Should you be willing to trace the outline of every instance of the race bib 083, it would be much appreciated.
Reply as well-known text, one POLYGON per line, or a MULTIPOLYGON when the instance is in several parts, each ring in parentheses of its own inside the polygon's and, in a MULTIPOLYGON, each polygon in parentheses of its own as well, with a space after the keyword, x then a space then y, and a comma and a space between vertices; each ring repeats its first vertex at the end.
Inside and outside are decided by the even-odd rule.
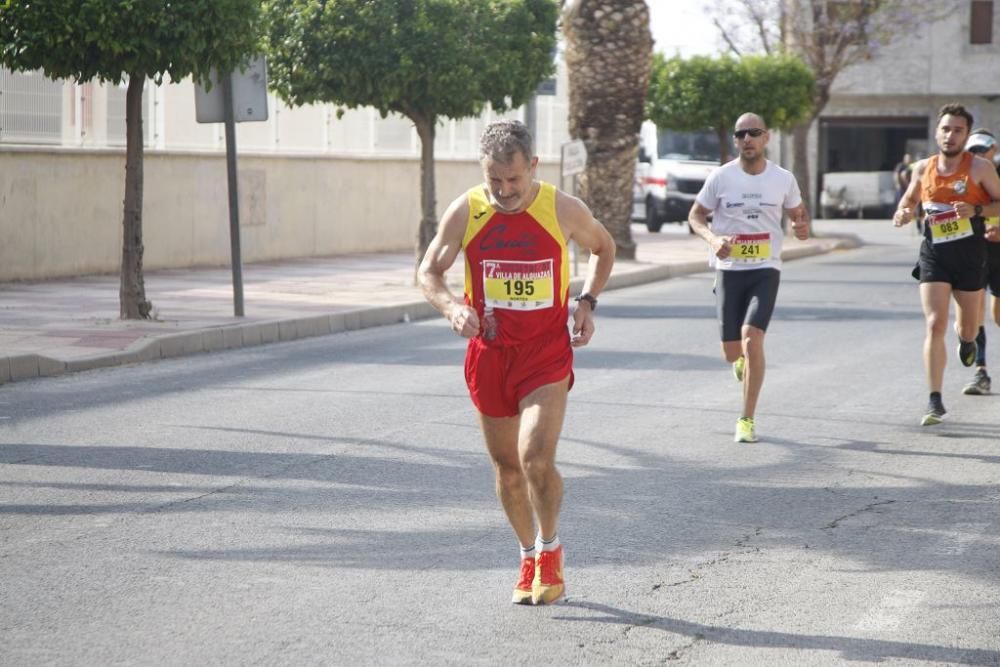
POLYGON ((931 233, 932 242, 936 244, 950 242, 973 235, 971 220, 967 218, 959 218, 957 213, 952 209, 928 215, 926 220, 931 233))

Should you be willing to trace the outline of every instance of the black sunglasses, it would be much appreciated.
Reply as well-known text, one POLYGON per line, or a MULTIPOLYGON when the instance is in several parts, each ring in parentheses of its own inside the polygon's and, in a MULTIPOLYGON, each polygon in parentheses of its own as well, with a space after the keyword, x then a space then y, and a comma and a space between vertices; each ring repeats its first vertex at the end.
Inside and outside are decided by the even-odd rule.
POLYGON ((981 146, 976 146, 968 149, 970 153, 977 154, 984 154, 988 152, 989 148, 981 146))
POLYGON ((748 135, 754 138, 760 137, 762 135, 767 131, 759 128, 748 129, 738 130, 734 131, 734 136, 738 139, 744 139, 748 135))

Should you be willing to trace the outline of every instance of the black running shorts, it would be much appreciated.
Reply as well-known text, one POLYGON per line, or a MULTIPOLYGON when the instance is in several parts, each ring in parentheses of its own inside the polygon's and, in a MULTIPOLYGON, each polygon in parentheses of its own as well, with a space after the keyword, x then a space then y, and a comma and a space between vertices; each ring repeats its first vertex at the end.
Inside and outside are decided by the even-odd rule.
POLYGON ((935 245, 925 238, 921 243, 916 276, 921 283, 936 282, 949 283, 953 289, 963 291, 976 291, 984 288, 986 284, 986 254, 985 241, 980 237, 973 237, 935 245))
POLYGON ((987 286, 991 294, 995 297, 1000 298, 1000 243, 987 242, 987 286))
POLYGON ((766 331, 774 309, 780 281, 780 270, 771 268, 745 270, 717 270, 715 290, 722 342, 738 341, 742 339, 742 328, 744 324, 766 331))

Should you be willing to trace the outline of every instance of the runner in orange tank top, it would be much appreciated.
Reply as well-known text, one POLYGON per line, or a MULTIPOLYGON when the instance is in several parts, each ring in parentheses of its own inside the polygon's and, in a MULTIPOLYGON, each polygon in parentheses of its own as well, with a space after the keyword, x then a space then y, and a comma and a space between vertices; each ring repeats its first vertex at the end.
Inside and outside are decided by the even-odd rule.
MULTIPOLYGON (((940 153, 917 163, 911 183, 899 204, 893 219, 895 226, 909 224, 918 203, 922 203, 926 214, 924 234, 915 276, 920 280, 920 295, 926 322, 924 360, 930 392, 928 407, 921 422, 924 426, 940 424, 946 413, 941 395, 946 361, 945 336, 951 296, 956 302, 955 328, 959 338, 958 354, 962 365, 972 366, 976 358, 976 336, 981 316, 982 296, 985 285, 986 235, 984 217, 1000 215, 1000 179, 990 163, 965 151, 964 147, 973 123, 972 115, 961 105, 949 104, 940 109, 935 137, 940 153)), ((990 227, 989 238, 997 236, 996 228, 990 227)))
MULTIPOLYGON (((963 389, 963 395, 980 395, 989 394, 991 390, 991 379, 987 371, 986 343, 987 339, 985 324, 986 303, 984 299, 980 307, 982 313, 976 338, 977 346, 976 370, 972 379, 963 389)), ((988 242, 986 246, 987 252, 986 271, 987 275, 986 288, 992 295, 992 318, 1000 326, 1000 242, 988 242)), ((985 128, 978 128, 973 131, 965 145, 965 151, 983 158, 995 165, 995 158, 999 147, 993 133, 985 128)), ((988 217, 985 222, 987 226, 1000 226, 1000 217, 988 217)))
POLYGON ((485 128, 479 149, 486 183, 471 189, 449 205, 417 273, 426 299, 448 319, 454 332, 468 339, 464 374, 495 471, 497 494, 521 547, 521 569, 512 597, 514 604, 549 604, 564 595, 563 552, 557 534, 563 482, 555 466, 555 454, 572 380, 573 348, 586 345, 594 334, 593 314, 599 294, 610 274, 615 254, 615 242, 581 201, 535 179, 537 161, 528 129, 519 121, 499 121, 485 128), (569 283, 567 245, 571 239, 592 253, 587 273, 569 331, 569 283), (465 257, 465 291, 461 300, 448 287, 444 275, 463 250, 465 257))

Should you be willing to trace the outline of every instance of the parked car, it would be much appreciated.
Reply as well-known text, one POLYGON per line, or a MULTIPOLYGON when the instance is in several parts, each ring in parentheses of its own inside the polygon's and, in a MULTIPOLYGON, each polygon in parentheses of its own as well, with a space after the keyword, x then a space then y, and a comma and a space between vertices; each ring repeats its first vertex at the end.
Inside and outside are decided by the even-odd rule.
POLYGON ((895 186, 892 171, 873 171, 869 172, 832 172, 824 174, 820 200, 822 218, 853 217, 862 218, 866 216, 884 218, 891 217, 895 206, 895 186))
POLYGON ((660 129, 650 122, 644 122, 640 136, 640 153, 636 168, 636 184, 633 195, 633 219, 644 223, 650 232, 659 232, 664 223, 675 223, 686 224, 688 213, 697 195, 710 173, 719 166, 720 155, 718 139, 714 131, 682 132, 660 129))

